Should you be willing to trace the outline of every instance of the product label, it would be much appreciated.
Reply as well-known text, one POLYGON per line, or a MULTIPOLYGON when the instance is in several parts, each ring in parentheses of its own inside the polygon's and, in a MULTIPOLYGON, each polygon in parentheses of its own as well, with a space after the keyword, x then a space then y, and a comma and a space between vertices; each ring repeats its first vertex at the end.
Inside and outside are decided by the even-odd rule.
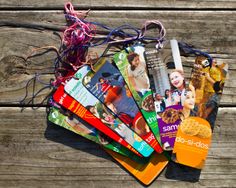
POLYGON ((210 125, 207 121, 201 118, 197 117, 189 117, 182 121, 180 125, 176 136, 175 143, 172 156, 172 160, 178 163, 200 169, 204 166, 210 145, 212 133, 210 125))

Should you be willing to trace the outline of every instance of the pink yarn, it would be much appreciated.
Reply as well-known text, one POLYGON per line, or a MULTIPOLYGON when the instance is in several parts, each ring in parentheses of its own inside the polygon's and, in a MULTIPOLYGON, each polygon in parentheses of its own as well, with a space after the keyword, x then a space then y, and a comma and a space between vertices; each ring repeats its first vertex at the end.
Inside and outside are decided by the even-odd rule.
POLYGON ((85 18, 88 14, 90 10, 86 11, 75 11, 73 5, 72 6, 71 2, 66 2, 64 6, 66 14, 68 14, 75 17, 80 18, 85 18))

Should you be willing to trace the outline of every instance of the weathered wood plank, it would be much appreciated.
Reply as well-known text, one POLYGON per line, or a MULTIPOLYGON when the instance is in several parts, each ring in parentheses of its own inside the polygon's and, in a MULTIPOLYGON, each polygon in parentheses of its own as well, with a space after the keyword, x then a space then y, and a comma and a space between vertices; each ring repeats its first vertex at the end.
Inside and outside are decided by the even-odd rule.
MULTIPOLYGON (((59 46, 61 40, 52 32, 63 29, 65 25, 65 20, 62 11, 0 11, 0 62, 1 66, 0 75, 0 102, 2 105, 7 104, 17 104, 24 97, 25 91, 24 87, 29 79, 37 72, 52 72, 53 61, 56 55, 52 52, 44 56, 40 56, 32 59, 26 64, 22 58, 29 54, 33 48, 51 45, 59 46)), ((228 105, 236 105, 236 99, 235 95, 236 91, 236 67, 234 63, 236 56, 236 38, 234 31, 236 27, 236 23, 234 18, 236 15, 236 11, 145 11, 91 11, 90 15, 88 19, 93 21, 97 21, 112 27, 116 27, 128 23, 140 28, 145 20, 156 19, 162 21, 167 30, 167 39, 175 38, 178 40, 193 44, 198 48, 207 51, 219 61, 223 61, 229 64, 230 71, 223 95, 221 104, 228 105)), ((41 78, 48 81, 53 76, 49 74, 41 78)), ((38 97, 38 102, 43 99, 47 90, 38 97)), ((101 52, 101 48, 95 48, 91 50, 97 50, 101 52)), ((37 90, 43 86, 38 83, 37 90)), ((187 72, 190 72, 190 68, 186 68, 187 72)), ((185 67, 190 67, 187 63, 185 67)))
MULTIPOLYGON (((0 186, 3 187, 47 187, 121 187, 142 187, 138 182, 118 165, 97 145, 84 139, 77 135, 54 125, 47 125, 45 108, 41 108, 35 111, 28 108, 21 113, 19 108, 0 108, 0 117, 1 121, 0 130, 0 186)), ((236 180, 235 176, 236 174, 236 151, 232 148, 236 148, 236 134, 232 122, 235 118, 236 108, 220 108, 218 116, 212 144, 206 164, 202 172, 200 182, 194 183, 167 180, 164 176, 164 171, 161 175, 150 187, 195 187, 234 187, 236 180)))
MULTIPOLYGON (((160 0, 153 1, 145 0, 136 0, 135 2, 131 0, 126 0, 114 1, 116 0, 109 1, 103 0, 91 1, 78 1, 72 0, 73 5, 81 9, 85 8, 106 9, 122 9, 129 8, 138 9, 147 8, 151 9, 158 8, 170 8, 168 9, 176 8, 180 8, 184 9, 188 8, 201 9, 201 8, 208 9, 206 8, 215 9, 231 9, 236 7, 236 3, 234 0, 228 1, 224 1, 208 0, 204 1, 202 0, 198 1, 188 0, 179 1, 167 0, 168 1, 160 0)), ((43 9, 62 9, 65 2, 68 2, 64 0, 52 0, 46 1, 44 0, 39 2, 35 0, 31 1, 27 0, 17 1, 16 0, 10 1, 2 0, 0 4, 0 8, 20 8, 43 9)))
MULTIPOLYGON (((73 187, 81 187, 102 188, 106 188, 110 187, 115 188, 120 188, 121 183, 123 187, 128 188, 142 188, 143 186, 137 184, 132 181, 126 180, 121 180, 123 181, 118 180, 96 181, 97 182, 87 180, 81 181, 70 181, 72 180, 64 181, 60 180, 54 181, 49 181, 43 181, 45 187, 53 187, 51 188, 58 187, 68 188, 73 187)), ((203 187, 207 186, 213 188, 224 188, 233 187, 232 183, 231 182, 227 180, 222 184, 221 185, 221 180, 213 180, 215 181, 209 180, 203 180, 201 184, 197 185, 192 183, 184 182, 180 182, 172 181, 170 185, 169 181, 164 181, 158 180, 158 182, 151 185, 150 188, 154 188, 158 187, 163 188, 168 188, 171 186, 176 187, 183 187, 194 188, 203 187)), ((15 187, 17 184, 17 187, 22 188, 26 188, 31 187, 37 185, 40 180, 35 180, 35 178, 33 177, 29 177, 27 181, 24 180, 10 181, 6 183, 0 182, 0 185, 6 187, 15 187), (23 182, 24 186, 21 186, 23 182)))

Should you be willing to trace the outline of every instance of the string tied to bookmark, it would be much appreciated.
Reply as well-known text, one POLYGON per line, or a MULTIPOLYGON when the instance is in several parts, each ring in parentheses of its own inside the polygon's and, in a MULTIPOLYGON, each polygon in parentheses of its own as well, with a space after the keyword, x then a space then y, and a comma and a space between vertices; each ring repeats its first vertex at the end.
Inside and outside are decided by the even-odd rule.
POLYGON ((96 29, 94 25, 85 23, 81 20, 77 22, 70 26, 64 31, 63 36, 63 44, 67 47, 69 47, 77 45, 84 45, 88 43, 93 39, 96 34, 96 29))
POLYGON ((158 20, 149 20, 145 22, 141 30, 141 36, 140 34, 139 38, 144 40, 145 41, 153 41, 157 43, 156 46, 157 49, 161 49, 163 47, 163 43, 165 39, 166 34, 166 30, 162 23, 158 20), (146 37, 148 30, 152 30, 150 29, 157 29, 157 35, 153 37, 147 36, 146 37))
POLYGON ((80 44, 81 40, 85 42, 82 45, 90 47, 94 47, 106 44, 130 43, 137 41, 142 41, 146 42, 149 41, 153 41, 157 42, 158 48, 161 48, 166 34, 166 30, 161 22, 157 20, 152 20, 146 21, 141 29, 129 24, 125 24, 115 28, 112 28, 102 23, 97 22, 93 22, 80 18, 73 13, 74 9, 72 4, 69 5, 71 11, 66 10, 69 8, 66 8, 65 13, 66 11, 65 17, 73 23, 64 33, 64 39, 65 43, 69 46, 72 44, 80 44), (157 28, 157 36, 148 36, 146 31, 157 28), (107 36, 102 37, 95 34, 100 33, 107 36))
POLYGON ((198 56, 203 56, 207 58, 209 63, 210 68, 212 66, 213 58, 207 53, 197 49, 193 48, 194 47, 189 45, 189 44, 181 42, 178 43, 181 50, 186 54, 192 54, 198 56))
POLYGON ((76 11, 75 12, 74 7, 71 2, 66 2, 68 3, 65 3, 64 7, 66 15, 67 14, 78 18, 82 18, 82 19, 86 18, 90 10, 84 11, 76 11))

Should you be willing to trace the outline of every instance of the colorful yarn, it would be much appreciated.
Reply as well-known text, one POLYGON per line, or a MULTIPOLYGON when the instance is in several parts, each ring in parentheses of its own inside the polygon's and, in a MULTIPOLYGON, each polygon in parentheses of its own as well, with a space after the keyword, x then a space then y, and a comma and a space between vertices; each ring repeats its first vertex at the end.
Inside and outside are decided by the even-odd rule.
POLYGON ((181 42, 177 43, 179 44, 180 49, 184 51, 184 53, 189 54, 193 54, 197 56, 201 56, 200 55, 207 57, 210 64, 210 68, 211 67, 213 59, 212 58, 209 54, 200 50, 195 49, 191 46, 186 43, 181 42))
POLYGON ((54 62, 54 71, 55 79, 47 83, 43 82, 40 78, 42 74, 37 74, 27 83, 26 88, 26 95, 20 103, 25 103, 25 101, 28 96, 28 89, 29 85, 33 82, 33 93, 31 99, 28 103, 34 103, 34 98, 45 89, 57 88, 61 84, 72 78, 75 72, 82 66, 86 64, 91 66, 93 71, 93 67, 94 59, 99 59, 98 55, 94 58, 92 57, 95 55, 88 54, 88 49, 91 47, 95 47, 106 44, 110 47, 116 45, 125 46, 133 43, 138 41, 140 42, 155 41, 160 49, 163 42, 166 32, 166 31, 163 25, 157 20, 146 21, 142 28, 140 29, 128 24, 122 25, 116 28, 112 28, 108 26, 98 22, 92 22, 85 20, 90 10, 84 11, 75 11, 73 5, 69 2, 64 5, 65 11, 65 17, 68 23, 67 27, 64 31, 61 40, 61 45, 59 50, 53 46, 47 46, 40 48, 34 50, 33 53, 27 56, 26 60, 34 56, 36 51, 37 52, 40 50, 52 50, 57 53, 57 57, 54 62), (156 28, 157 30, 157 36, 151 37, 147 35, 147 31, 156 28), (35 91, 35 83, 37 82, 45 86, 38 91, 35 91), (105 37, 96 35, 100 32, 107 33, 105 37))

